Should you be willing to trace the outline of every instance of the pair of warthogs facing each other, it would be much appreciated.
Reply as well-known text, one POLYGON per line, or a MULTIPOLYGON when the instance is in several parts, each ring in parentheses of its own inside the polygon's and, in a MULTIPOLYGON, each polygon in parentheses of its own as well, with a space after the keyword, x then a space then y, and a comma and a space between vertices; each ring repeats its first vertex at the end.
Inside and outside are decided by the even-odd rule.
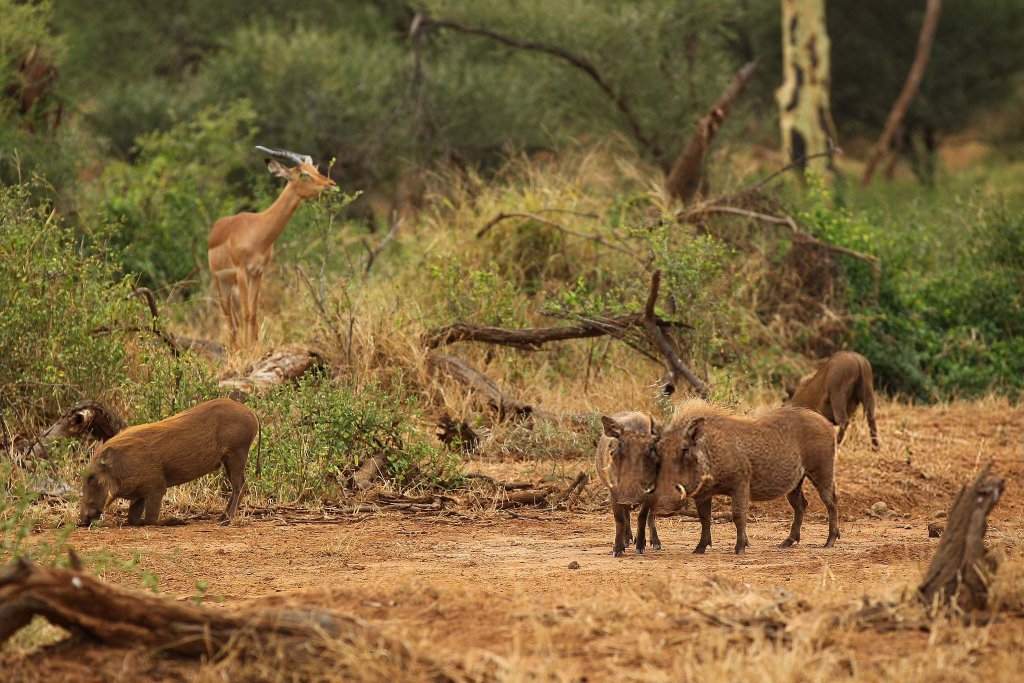
POLYGON ((664 431, 650 415, 631 411, 602 417, 604 433, 597 447, 596 471, 610 492, 615 525, 614 556, 619 557, 633 540, 629 514, 639 507, 635 545, 638 554, 644 553, 649 528, 651 547, 661 549, 654 516, 679 513, 688 498, 693 498, 701 525, 701 538, 694 552, 702 554, 711 543, 711 516, 713 495, 731 496, 732 518, 736 528, 736 554, 747 548, 746 522, 749 503, 786 496, 794 511, 791 531, 780 547, 788 547, 800 541, 800 533, 807 501, 802 492, 804 478, 813 482, 828 513, 829 533, 824 547, 832 547, 839 536, 837 500, 834 471, 836 449, 858 404, 863 404, 875 450, 879 447, 874 416, 874 398, 870 365, 861 355, 843 351, 831 357, 812 375, 803 379, 791 396, 791 404, 758 417, 737 416, 696 398, 680 404, 664 431))
MULTIPOLYGON (((192 481, 223 467, 231 486, 231 496, 222 520, 227 524, 236 514, 245 483, 245 471, 251 443, 262 433, 259 418, 251 409, 231 399, 221 398, 203 403, 158 422, 125 428, 104 442, 91 459, 83 475, 79 525, 86 526, 100 517, 109 503, 115 499, 129 499, 128 524, 181 524, 179 519, 160 519, 161 503, 168 488, 192 481)), ((257 458, 257 475, 260 470, 259 452, 257 458)))

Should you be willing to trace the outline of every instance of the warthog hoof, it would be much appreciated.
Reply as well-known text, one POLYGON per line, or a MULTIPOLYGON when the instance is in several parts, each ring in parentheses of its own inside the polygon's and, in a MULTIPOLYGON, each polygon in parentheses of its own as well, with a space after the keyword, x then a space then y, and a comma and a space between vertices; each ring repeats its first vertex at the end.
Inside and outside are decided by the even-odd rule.
POLYGON ((779 548, 785 548, 792 547, 799 539, 788 538, 779 544, 779 548))
POLYGON ((823 547, 826 548, 830 548, 834 547, 835 539, 830 537, 826 542, 823 547))
POLYGON ((650 547, 655 550, 659 550, 658 551, 662 550, 662 546, 660 542, 656 541, 652 542, 650 547))
POLYGON ((623 550, 613 550, 612 556, 617 558, 623 556, 623 550))
POLYGON ((704 554, 707 546, 702 544, 696 547, 693 552, 695 554, 704 554))

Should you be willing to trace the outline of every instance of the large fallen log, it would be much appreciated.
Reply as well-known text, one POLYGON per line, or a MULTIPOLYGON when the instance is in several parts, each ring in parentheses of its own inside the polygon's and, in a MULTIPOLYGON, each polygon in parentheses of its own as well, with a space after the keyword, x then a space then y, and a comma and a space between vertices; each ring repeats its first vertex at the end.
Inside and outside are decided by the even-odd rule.
POLYGON ((131 591, 107 584, 79 570, 45 567, 20 559, 0 572, 0 646, 38 615, 78 636, 84 635, 104 644, 117 647, 140 646, 179 656, 194 658, 213 658, 227 648, 256 647, 276 641, 290 641, 297 647, 326 650, 339 640, 358 647, 379 648, 388 651, 390 657, 410 660, 415 657, 404 644, 381 633, 373 626, 353 617, 335 612, 300 609, 232 610, 203 608, 152 594, 131 591))
POLYGON ((988 599, 988 586, 997 566, 996 557, 985 548, 984 539, 988 525, 987 518, 1001 496, 1006 482, 1002 478, 988 475, 992 464, 988 463, 972 484, 963 487, 958 494, 948 515, 947 525, 931 562, 918 589, 919 598, 930 608, 954 607, 965 612, 986 607, 988 599))
POLYGON ((220 387, 248 392, 274 385, 296 380, 309 371, 323 368, 327 365, 324 360, 317 352, 307 349, 286 349, 269 352, 240 375, 226 377, 218 383, 220 387))

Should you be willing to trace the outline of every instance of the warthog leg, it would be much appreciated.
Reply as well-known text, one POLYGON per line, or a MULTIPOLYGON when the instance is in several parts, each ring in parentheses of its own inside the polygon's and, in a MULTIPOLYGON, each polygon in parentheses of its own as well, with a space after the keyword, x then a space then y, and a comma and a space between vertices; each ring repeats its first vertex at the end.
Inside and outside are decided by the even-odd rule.
POLYGON ((747 515, 749 504, 749 482, 745 482, 733 491, 731 500, 732 506, 732 515, 733 521, 736 527, 736 537, 735 554, 743 553, 749 545, 746 530, 747 515))
POLYGON ((127 523, 132 526, 140 525, 142 522, 142 518, 145 507, 145 498, 139 498, 132 501, 129 507, 127 523))
POLYGON ((615 527, 616 531, 613 552, 613 557, 621 557, 628 542, 626 537, 629 532, 629 511, 628 506, 620 505, 613 502, 612 507, 615 520, 615 527))
POLYGON ((641 505, 638 513, 637 524, 637 535, 635 541, 635 548, 638 555, 643 555, 646 547, 646 539, 647 523, 649 518, 653 517, 650 513, 650 506, 646 503, 641 505))
POLYGON ((712 498, 709 494, 695 499, 696 508, 701 525, 701 535, 699 543, 693 552, 696 554, 703 554, 708 546, 712 545, 711 532, 712 508, 712 498))
POLYGON ((656 528, 655 521, 655 514, 651 511, 649 506, 648 508, 649 512, 647 519, 650 533, 650 544, 651 548, 661 551, 662 547, 656 528))
POLYGON ((228 455, 223 464, 226 476, 231 485, 231 493, 228 505, 220 520, 223 525, 228 525, 237 512, 239 501, 245 485, 245 466, 247 455, 246 451, 240 454, 234 453, 228 455))
POLYGON ((833 547, 835 542, 840 536, 838 524, 837 494, 835 490, 833 479, 827 480, 827 484, 820 483, 812 478, 812 482, 816 486, 820 497, 827 510, 828 515, 829 531, 828 537, 824 547, 829 548, 833 547))
POLYGON ((806 507, 808 503, 802 492, 802 487, 804 479, 803 476, 799 482, 789 494, 787 494, 787 498, 792 507, 794 512, 794 516, 789 537, 779 545, 783 548, 790 547, 795 543, 800 542, 800 532, 806 507))

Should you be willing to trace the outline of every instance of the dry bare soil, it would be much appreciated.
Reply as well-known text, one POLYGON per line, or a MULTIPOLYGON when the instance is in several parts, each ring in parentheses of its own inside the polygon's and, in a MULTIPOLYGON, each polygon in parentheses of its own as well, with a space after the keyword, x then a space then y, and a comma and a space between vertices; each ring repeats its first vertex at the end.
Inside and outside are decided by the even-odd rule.
MULTIPOLYGON (((871 453, 862 416, 841 448, 838 475, 842 537, 833 550, 820 547, 827 534, 822 505, 808 484, 809 513, 801 545, 787 550, 776 546, 787 536, 790 514, 785 500, 754 506, 748 553, 733 555, 734 527, 727 521, 713 525, 714 544, 704 557, 690 554, 700 532, 696 520, 687 517, 658 520, 665 550, 613 559, 611 521, 595 483, 569 510, 522 508, 509 512, 458 504, 439 514, 384 512, 334 520, 286 511, 261 517, 249 515, 227 529, 204 516, 181 528, 126 528, 117 514, 103 528, 75 531, 70 544, 83 554, 101 553, 127 560, 138 554, 141 566, 158 576, 160 590, 172 599, 202 599, 211 609, 296 604, 342 611, 365 620, 437 663, 448 676, 471 680, 823 680, 1019 680, 1024 666, 1024 618, 1010 609, 988 623, 968 626, 949 618, 924 622, 911 597, 877 625, 850 620, 865 601, 896 600, 912 593, 939 540, 927 537, 926 524, 941 520, 957 489, 986 461, 995 460, 994 472, 1007 478, 1006 494, 990 518, 989 541, 1007 554, 996 592, 1019 607, 1024 573, 1021 495, 1023 410, 998 400, 922 408, 891 404, 878 410, 883 451, 871 453), (879 518, 868 511, 879 500, 890 510, 879 518)), ((0 660, 14 680, 304 680, 313 674, 234 658, 196 664, 145 653, 80 644, 55 650, 9 647, 0 660)), ((467 469, 506 479, 536 479, 552 465, 533 462, 469 462, 467 469)), ((422 678, 423 670, 356 669, 321 671, 322 679, 422 678)), ((104 579, 139 589, 139 572, 107 568, 104 579)), ((567 483, 587 462, 559 463, 567 483)))

